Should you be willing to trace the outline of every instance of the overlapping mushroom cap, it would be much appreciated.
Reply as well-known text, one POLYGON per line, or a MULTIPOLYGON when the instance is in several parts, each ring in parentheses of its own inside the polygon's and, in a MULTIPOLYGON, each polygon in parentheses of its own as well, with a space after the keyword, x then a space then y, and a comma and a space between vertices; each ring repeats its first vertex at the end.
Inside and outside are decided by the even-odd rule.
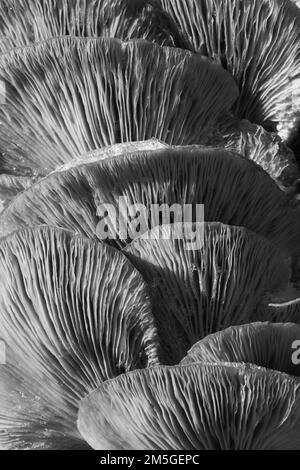
POLYGON ((81 437, 76 428, 75 422, 76 412, 66 404, 60 389, 51 381, 44 378, 35 379, 37 373, 28 367, 27 363, 18 358, 17 364, 8 356, 9 365, 0 365, 0 450, 84 450, 90 448, 81 437))
POLYGON ((217 363, 251 363, 264 368, 275 370, 299 377, 300 377, 300 365, 293 362, 294 345, 296 341, 300 346, 300 326, 292 323, 281 323, 273 324, 268 322, 263 324, 262 322, 239 326, 234 326, 220 332, 208 336, 193 346, 181 363, 182 364, 189 364, 202 362, 217 363))
POLYGON ((150 139, 154 137, 175 145, 203 143, 206 133, 222 113, 230 109, 238 94, 233 78, 219 66, 200 56, 185 50, 158 46, 146 41, 130 41, 126 43, 116 39, 102 38, 83 38, 65 37, 54 39, 12 51, 0 57, 0 79, 6 87, 5 104, 0 107, 0 163, 2 172, 44 174, 88 151, 117 143, 150 139))
POLYGON ((153 41, 161 45, 185 48, 186 42, 180 31, 169 16, 162 8, 158 0, 74 0, 70 1, 54 0, 41 0, 37 1, 19 0, 2 0, 0 12, 0 52, 3 53, 12 48, 26 46, 33 42, 40 42, 54 37, 65 36, 114 37, 124 40, 139 38, 153 41))
MULTIPOLYGON (((113 226, 116 212, 126 219, 128 206, 142 204, 149 212, 152 205, 167 204, 170 208, 173 204, 186 205, 205 204, 205 221, 216 221, 231 225, 242 226, 267 238, 289 255, 299 251, 300 235, 300 220, 298 211, 290 203, 285 195, 265 172, 252 162, 223 150, 198 147, 179 147, 128 153, 103 160, 103 154, 93 156, 91 161, 79 161, 65 169, 55 172, 15 198, 11 204, 4 210, 0 218, 0 233, 4 235, 21 227, 46 224, 72 230, 90 238, 103 237, 98 229, 103 217, 102 211, 106 206, 110 208, 108 216, 113 226), (126 201, 125 216, 120 208, 120 198, 126 201)), ((112 240, 119 246, 126 244, 126 240, 112 240)), ((144 226, 148 226, 148 211, 144 216, 144 226)))
POLYGON ((268 132, 261 126, 253 124, 246 120, 240 120, 230 118, 219 124, 217 132, 212 134, 211 141, 214 145, 217 141, 220 145, 245 157, 254 161, 264 169, 278 184, 282 189, 287 190, 295 191, 295 187, 300 178, 300 173, 294 153, 288 145, 275 133, 268 132))
POLYGON ((143 371, 137 371, 107 382, 81 402, 78 423, 80 432, 94 449, 117 450, 212 450, 237 449, 241 450, 254 449, 300 449, 300 385, 299 380, 278 372, 267 371, 253 366, 192 364, 187 366, 167 367, 159 367, 143 371))
POLYGON ((241 228, 210 223, 212 224, 197 224, 194 228, 188 225, 166 226, 155 229, 141 237, 134 240, 124 251, 150 286, 153 310, 157 322, 163 350, 165 363, 177 364, 190 347, 201 338, 211 333, 233 325, 249 322, 254 311, 262 301, 266 293, 278 289, 287 283, 288 273, 285 262, 278 250, 263 238, 241 228))
POLYGON ((16 195, 25 190, 29 188, 35 181, 35 179, 31 177, 27 177, 17 176, 5 174, 0 174, 0 214, 4 208, 13 200, 16 195))
MULTIPOLYGON (((158 346, 156 329, 152 315, 147 288, 141 276, 124 256, 113 248, 56 229, 42 227, 16 233, 0 241, 0 334, 8 349, 8 364, 0 367, 0 444, 21 448, 44 447, 56 447, 59 443, 59 435, 64 436, 65 440, 76 438, 76 414, 79 400, 105 380, 127 371, 158 364, 158 346), (14 407, 18 398, 20 402, 19 408, 14 407)), ((62 449, 67 442, 61 442, 62 449)))
POLYGON ((300 13, 296 6, 288 0, 185 0, 161 0, 162 5, 188 37, 195 51, 201 51, 220 63, 233 74, 239 86, 240 95, 236 108, 237 115, 255 123, 261 124, 270 129, 279 129, 284 137, 288 137, 290 129, 296 125, 300 111, 300 89, 299 84, 300 56, 299 52, 300 44, 300 13))
POLYGON ((300 104, 300 10, 288 0, 21 0, 2 0, 0 9, 0 238, 0 285, 0 363, 0 413, 0 449, 126 449, 162 450, 225 449, 300 449, 300 326, 295 324, 246 323, 257 320, 299 322, 299 300, 300 210, 296 194, 300 175, 292 152, 274 131, 296 149, 300 104), (6 348, 6 362, 1 356, 2 346, 6 348))

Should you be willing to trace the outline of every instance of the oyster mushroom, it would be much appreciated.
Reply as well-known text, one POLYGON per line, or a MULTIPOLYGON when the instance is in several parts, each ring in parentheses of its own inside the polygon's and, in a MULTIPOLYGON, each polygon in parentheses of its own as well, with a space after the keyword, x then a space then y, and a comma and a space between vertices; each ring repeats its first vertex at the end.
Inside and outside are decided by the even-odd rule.
MULTIPOLYGON (((279 247, 289 256, 299 252, 300 234, 300 223, 299 212, 291 205, 286 196, 265 172, 254 163, 224 150, 199 147, 176 147, 126 153, 103 160, 103 153, 93 155, 90 161, 78 161, 66 169, 63 168, 36 183, 26 191, 17 196, 0 216, 0 235, 4 235, 23 227, 43 224, 55 226, 78 232, 89 238, 102 238, 102 234, 98 229, 104 215, 98 211, 107 206, 114 211, 108 213, 108 221, 115 229, 115 217, 123 219, 132 204, 143 204, 147 211, 151 211, 152 205, 190 205, 205 204, 205 221, 217 221, 229 225, 242 226, 267 238, 279 247), (124 198, 126 203, 125 211, 120 205, 120 198, 124 198)), ((132 238, 128 229, 128 240, 116 236, 112 229, 113 240, 107 240, 119 247, 124 247, 132 238)), ((149 222, 147 213, 144 217, 145 223, 147 232, 149 222)))
POLYGON ((7 448, 58 448, 60 436, 65 436, 60 448, 77 443, 76 422, 79 400, 104 381, 124 372, 158 364, 158 345, 156 328, 152 315, 147 288, 141 276, 122 254, 111 247, 79 237, 64 231, 46 227, 41 227, 15 233, 0 242, 0 326, 1 338, 8 347, 8 364, 0 368, 0 381, 5 392, 0 394, 0 446, 7 448), (6 385, 10 391, 5 393, 6 385))
POLYGON ((0 57, 0 78, 6 86, 6 104, 0 107, 0 171, 14 174, 14 169, 28 171, 28 167, 37 175, 44 175, 84 153, 117 143, 144 140, 156 138, 175 145, 202 143, 208 131, 222 114, 230 108, 237 97, 237 89, 231 76, 219 66, 200 56, 184 50, 159 46, 143 40, 124 42, 116 39, 63 37, 54 39, 12 51, 0 57))
POLYGON ((28 364, 19 357, 16 364, 9 356, 10 365, 0 365, 0 450, 80 450, 91 449, 86 442, 82 439, 74 425, 75 410, 71 409, 68 403, 66 403, 58 387, 51 381, 45 380, 45 376, 37 380, 35 371, 29 369, 28 364))
POLYGON ((182 360, 181 364, 187 364, 203 362, 216 363, 224 362, 227 363, 251 363, 269 369, 275 370, 299 377, 300 377, 300 364, 294 364, 292 360, 293 352, 293 345, 295 341, 300 341, 300 326, 292 323, 281 323, 273 324, 268 322, 264 323, 258 323, 239 326, 234 326, 206 337, 191 348, 186 357, 182 360))
POLYGON ((63 36, 114 37, 124 40, 138 38, 150 40, 164 46, 179 47, 187 48, 187 43, 175 24, 157 0, 75 0, 71 2, 58 0, 39 0, 38 2, 25 0, 2 0, 0 12, 0 52, 4 53, 12 48, 26 46, 33 42, 40 42, 54 37, 63 36))
POLYGON ((16 195, 25 190, 29 188, 34 182, 34 178, 28 177, 17 176, 2 174, 0 177, 0 213, 12 200, 16 195))
POLYGON ((283 190, 287 190, 294 194, 300 177, 300 173, 294 153, 288 146, 276 133, 267 132, 263 127, 252 123, 246 120, 230 119, 227 118, 224 122, 220 124, 217 131, 212 133, 211 141, 214 146, 219 140, 219 145, 223 145, 227 149, 254 161, 264 169, 278 184, 283 190))
POLYGON ((221 64, 232 73, 240 89, 240 96, 235 108, 235 112, 238 117, 247 119, 252 122, 262 125, 269 130, 278 130, 284 138, 288 137, 291 131, 297 124, 300 114, 300 89, 299 85, 300 77, 300 56, 299 52, 300 42, 300 13, 298 7, 288 0, 254 0, 250 1, 238 0, 170 0, 161 0, 162 5, 186 35, 196 51, 201 51, 221 64))
POLYGON ((86 440, 94 449, 117 450, 208 450, 300 449, 300 381, 282 373, 244 365, 225 365, 193 364, 188 366, 162 367, 130 373, 105 383, 81 401, 78 422, 79 430, 86 440))
POLYGON ((275 291, 287 284, 289 274, 285 261, 275 247, 266 240, 242 228, 210 223, 193 226, 185 225, 181 236, 182 225, 168 226, 158 227, 141 237, 134 240, 124 251, 130 260, 141 273, 150 287, 153 312, 157 322, 163 354, 163 363, 174 364, 179 362, 195 342, 209 334, 230 326, 249 322, 254 311, 263 300, 266 292, 275 291), (194 238, 193 244, 188 243, 190 238, 194 238))
MULTIPOLYGON (((124 144, 117 144, 90 152, 76 159, 76 158, 69 163, 63 166, 64 170, 72 167, 78 165, 79 162, 84 163, 90 162, 95 158, 99 159, 112 158, 121 155, 125 152, 146 151, 151 150, 168 148, 168 145, 156 139, 150 139, 149 141, 135 142, 131 142, 124 144)), ((40 177, 11 175, 3 173, 5 174, 0 174, 0 212, 19 194, 32 186, 33 184, 41 179, 40 177)), ((17 168, 14 168, 14 173, 17 173, 17 168)))

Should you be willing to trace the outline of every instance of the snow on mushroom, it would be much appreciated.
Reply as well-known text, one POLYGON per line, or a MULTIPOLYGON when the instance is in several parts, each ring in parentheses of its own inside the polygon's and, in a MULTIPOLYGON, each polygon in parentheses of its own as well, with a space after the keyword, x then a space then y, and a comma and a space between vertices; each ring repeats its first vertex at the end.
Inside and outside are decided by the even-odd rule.
POLYGON ((15 233, 0 242, 0 325, 1 337, 8 349, 8 363, 0 368, 0 446, 7 448, 57 447, 60 434, 66 437, 61 444, 62 448, 77 439, 76 428, 76 416, 79 400, 105 380, 134 369, 158 364, 158 347, 156 327, 152 315, 147 288, 141 276, 122 253, 105 245, 79 237, 64 231, 47 227, 41 227, 15 233), (38 405, 40 412, 35 414, 38 405))

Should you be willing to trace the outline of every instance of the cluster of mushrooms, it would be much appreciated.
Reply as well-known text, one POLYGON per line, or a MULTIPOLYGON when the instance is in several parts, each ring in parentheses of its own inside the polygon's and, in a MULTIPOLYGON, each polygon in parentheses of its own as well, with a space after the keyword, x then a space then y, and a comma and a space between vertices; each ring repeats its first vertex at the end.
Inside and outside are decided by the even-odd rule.
POLYGON ((7 355, 0 368, 0 449, 202 450, 207 449, 300 449, 300 361, 293 360, 293 344, 300 344, 300 16, 299 1, 285 0, 0 0, 0 339, 7 355), (120 196, 134 205, 205 205, 205 222, 191 225, 204 238, 198 249, 187 250, 183 238, 154 236, 157 231, 171 233, 169 225, 150 227, 134 239, 100 239, 97 229, 100 220, 98 206, 105 203, 117 208, 120 196))

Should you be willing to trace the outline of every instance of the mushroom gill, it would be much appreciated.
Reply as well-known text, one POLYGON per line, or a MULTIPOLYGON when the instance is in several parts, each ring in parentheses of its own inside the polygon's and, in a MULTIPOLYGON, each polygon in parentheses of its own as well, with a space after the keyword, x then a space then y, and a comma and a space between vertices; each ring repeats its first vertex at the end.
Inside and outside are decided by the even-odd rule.
POLYGON ((153 312, 157 323, 162 349, 164 364, 177 364, 195 342, 209 334, 223 329, 229 326, 249 322, 253 313, 263 301, 267 292, 276 291, 287 284, 289 274, 285 261, 278 250, 265 239, 240 227, 227 226, 216 223, 189 225, 191 224, 158 227, 141 237, 134 240, 124 251, 132 263, 142 274, 150 289, 153 312))
POLYGON ((300 364, 293 364, 293 346, 295 342, 300 342, 300 326, 293 323, 273 323, 268 322, 264 323, 259 322, 251 324, 239 326, 233 326, 224 330, 208 336, 193 346, 181 363, 182 365, 202 362, 207 363, 251 363, 264 368, 278 371, 295 376, 300 377, 300 364))
POLYGON ((2 0, 0 12, 0 53, 4 53, 11 49, 29 45, 33 42, 40 42, 54 37, 65 36, 98 37, 115 37, 126 41, 132 39, 139 38, 149 40, 164 46, 187 48, 188 44, 169 15, 163 10, 158 0, 72 0, 72 2, 63 0, 41 0, 37 1, 19 0, 2 0))
POLYGON ((0 214, 4 208, 13 200, 16 195, 23 191, 27 189, 35 182, 34 178, 28 177, 17 176, 4 174, 0 174, 0 214))
POLYGON ((4 383, 4 393, 0 392, 0 446, 7 448, 58 447, 61 434, 65 436, 66 441, 62 441, 61 448, 76 439, 76 416, 80 399, 104 381, 128 371, 158 364, 158 349, 157 332, 152 314, 147 288, 141 276, 123 254, 108 246, 94 242, 64 231, 46 227, 40 227, 15 233, 0 242, 0 326, 1 338, 8 350, 7 364, 0 369, 2 389, 4 383))
MULTIPOLYGON (((173 204, 194 206, 204 204, 205 208, 205 221, 215 221, 230 225, 244 227, 268 239, 283 250, 284 254, 291 255, 299 253, 300 233, 300 220, 298 211, 270 177, 256 164, 222 149, 215 149, 194 146, 190 147, 159 148, 151 150, 125 153, 111 158, 103 159, 103 152, 97 159, 97 153, 92 155, 92 161, 82 161, 53 173, 16 197, 0 216, 0 232, 2 236, 23 227, 43 224, 60 227, 80 233, 89 238, 102 238, 102 233, 97 229, 103 220, 103 208, 109 207, 108 222, 115 228, 115 219, 124 218, 136 205, 143 204, 147 211, 142 213, 143 220, 142 227, 149 224, 148 213, 154 205, 166 205, 171 208, 173 204), (125 204, 125 208, 120 206, 120 197, 125 204)), ((107 240, 118 246, 124 247, 132 238, 115 240, 115 233, 113 229, 113 240, 107 240)))
POLYGON ((300 449, 300 381, 284 374, 241 364, 231 365, 192 364, 186 366, 160 367, 130 373, 104 383, 81 402, 78 421, 79 430, 88 443, 96 450, 230 450, 300 449))
POLYGON ((216 131, 212 133, 211 141, 212 145, 216 145, 216 142, 223 146, 227 149, 254 161, 264 169, 278 184, 283 190, 287 190, 295 195, 297 184, 300 178, 300 171, 294 153, 284 141, 275 133, 266 131, 263 127, 252 123, 246 120, 241 120, 230 118, 226 118, 223 123, 220 123, 216 131))
POLYGON ((185 50, 159 46, 143 40, 134 40, 125 43, 117 39, 64 37, 50 40, 11 51, 0 56, 0 79, 6 87, 5 105, 0 106, 0 171, 14 174, 14 167, 27 173, 29 167, 34 174, 45 175, 57 167, 91 150, 119 143, 157 138, 169 144, 184 145, 203 143, 208 131, 222 114, 230 109, 238 94, 233 78, 219 66, 200 56, 185 50))
POLYGON ((157 450, 186 451, 210 449, 300 449, 300 168, 300 11, 295 0, 0 0, 0 450, 157 450))
POLYGON ((264 126, 269 130, 278 130, 284 138, 288 137, 291 131, 297 124, 300 114, 300 56, 299 52, 300 42, 300 11, 293 3, 287 0, 161 0, 161 4, 187 36, 196 51, 200 51, 221 64, 232 73, 240 89, 240 96, 235 108, 236 116, 264 126))

